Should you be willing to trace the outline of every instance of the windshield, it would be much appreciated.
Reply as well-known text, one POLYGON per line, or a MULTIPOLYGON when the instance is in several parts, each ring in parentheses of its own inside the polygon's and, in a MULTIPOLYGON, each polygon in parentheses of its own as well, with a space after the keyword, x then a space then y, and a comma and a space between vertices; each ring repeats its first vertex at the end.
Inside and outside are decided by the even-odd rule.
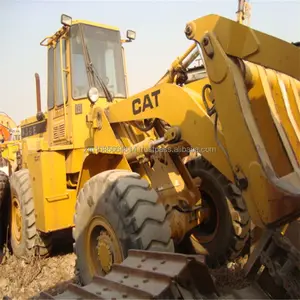
MULTIPOLYGON (((83 54, 85 53, 81 37, 79 26, 82 26, 85 41, 91 61, 98 74, 106 85, 109 91, 112 93, 113 97, 122 98, 126 98, 125 80, 122 53, 120 32, 103 28, 87 25, 80 24, 71 26, 71 45, 72 81, 72 95, 73 99, 81 99, 87 97, 87 93, 92 84, 93 83, 89 83, 85 62, 88 58, 83 54)), ((98 85, 96 86, 99 91, 100 97, 105 97, 104 91, 98 85)))

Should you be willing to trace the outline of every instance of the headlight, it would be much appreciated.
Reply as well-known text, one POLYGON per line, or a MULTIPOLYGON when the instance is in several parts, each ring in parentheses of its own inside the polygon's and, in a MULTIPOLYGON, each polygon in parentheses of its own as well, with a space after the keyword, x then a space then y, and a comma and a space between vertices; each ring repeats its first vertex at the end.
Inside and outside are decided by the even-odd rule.
POLYGON ((95 103, 99 98, 99 92, 97 88, 93 87, 89 89, 88 94, 87 96, 89 100, 93 103, 95 103))
POLYGON ((132 30, 127 30, 126 37, 127 35, 127 39, 131 40, 135 40, 136 36, 136 32, 132 30))
POLYGON ((61 16, 61 24, 69 27, 72 25, 72 18, 70 16, 63 14, 61 16))

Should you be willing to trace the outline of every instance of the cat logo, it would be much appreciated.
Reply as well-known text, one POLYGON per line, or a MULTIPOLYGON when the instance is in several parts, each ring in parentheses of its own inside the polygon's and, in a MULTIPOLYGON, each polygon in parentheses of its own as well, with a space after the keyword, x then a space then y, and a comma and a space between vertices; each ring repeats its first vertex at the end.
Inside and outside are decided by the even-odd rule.
POLYGON ((139 98, 134 99, 132 102, 132 109, 134 116, 143 112, 147 109, 152 109, 156 107, 158 107, 159 103, 158 102, 158 95, 160 94, 160 90, 156 90, 149 94, 144 95, 143 100, 139 98))

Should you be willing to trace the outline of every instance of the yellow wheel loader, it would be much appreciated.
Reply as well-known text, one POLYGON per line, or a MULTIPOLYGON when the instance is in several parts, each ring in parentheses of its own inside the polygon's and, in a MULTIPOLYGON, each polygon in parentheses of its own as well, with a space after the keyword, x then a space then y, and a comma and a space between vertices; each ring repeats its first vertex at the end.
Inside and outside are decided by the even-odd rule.
POLYGON ((59 297, 94 298, 197 298, 218 293, 206 267, 218 268, 247 255, 246 275, 256 276, 264 268, 259 278, 267 293, 283 297, 299 297, 299 252, 284 235, 288 225, 300 216, 299 162, 300 118, 300 50, 297 46, 216 15, 208 15, 188 23, 185 30, 186 37, 194 43, 183 55, 175 60, 167 72, 156 85, 131 97, 128 93, 123 43, 135 40, 135 32, 127 30, 127 39, 122 40, 118 28, 81 20, 77 21, 66 15, 61 16, 62 29, 40 43, 48 49, 48 81, 47 118, 41 117, 40 125, 27 123, 22 138, 22 169, 12 174, 10 181, 12 204, 19 204, 21 217, 20 240, 12 236, 12 247, 15 254, 21 256, 39 250, 43 253, 49 245, 48 239, 65 229, 73 229, 74 249, 77 257, 76 268, 84 288, 72 284, 67 292, 59 297), (191 66, 200 55, 202 62, 200 66, 191 66), (205 265, 198 257, 205 257, 205 265))
POLYGON ((0 112, 0 264, 3 256, 3 248, 7 241, 7 227, 9 219, 8 213, 9 209, 9 176, 12 172, 16 166, 18 149, 18 143, 15 141, 20 140, 19 131, 15 122, 4 112, 0 112))

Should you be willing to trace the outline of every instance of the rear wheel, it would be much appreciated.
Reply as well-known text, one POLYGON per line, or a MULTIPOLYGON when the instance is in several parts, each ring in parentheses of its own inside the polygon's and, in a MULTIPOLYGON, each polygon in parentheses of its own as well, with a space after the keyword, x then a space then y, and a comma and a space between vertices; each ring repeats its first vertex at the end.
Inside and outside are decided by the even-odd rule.
POLYGON ((1 171, 0 172, 0 264, 2 260, 3 250, 3 248, 6 242, 6 231, 8 223, 8 210, 9 190, 9 178, 5 172, 1 171))
POLYGON ((8 196, 9 196, 9 178, 7 174, 2 171, 0 171, 0 211, 2 211, 2 207, 3 207, 6 201, 8 196))
POLYGON ((17 257, 24 257, 33 255, 48 256, 52 248, 52 244, 51 235, 42 234, 37 231, 35 223, 35 214, 34 203, 31 186, 29 172, 26 168, 16 172, 11 177, 11 208, 10 231, 10 239, 13 252, 17 257))
POLYGON ((111 170, 99 174, 93 177, 84 185, 79 194, 77 199, 75 219, 74 220, 75 226, 73 230, 74 246, 74 250, 77 256, 76 266, 80 279, 83 284, 89 283, 95 274, 102 276, 110 272, 111 268, 114 263, 119 264, 128 256, 128 249, 136 249, 166 252, 174 252, 174 245, 171 236, 171 229, 166 217, 166 213, 163 205, 157 203, 158 195, 154 190, 149 188, 149 184, 146 180, 141 180, 139 174, 121 170, 111 170))
POLYGON ((200 192, 202 197, 204 207, 208 208, 208 217, 206 221, 193 230, 193 234, 189 237, 192 248, 195 252, 206 255, 207 264, 212 268, 223 266, 227 262, 232 261, 242 255, 243 251, 249 251, 247 242, 249 238, 251 221, 245 203, 238 188, 227 180, 224 176, 202 157, 189 161, 186 165, 190 173, 193 178, 197 177, 201 178, 200 192))

